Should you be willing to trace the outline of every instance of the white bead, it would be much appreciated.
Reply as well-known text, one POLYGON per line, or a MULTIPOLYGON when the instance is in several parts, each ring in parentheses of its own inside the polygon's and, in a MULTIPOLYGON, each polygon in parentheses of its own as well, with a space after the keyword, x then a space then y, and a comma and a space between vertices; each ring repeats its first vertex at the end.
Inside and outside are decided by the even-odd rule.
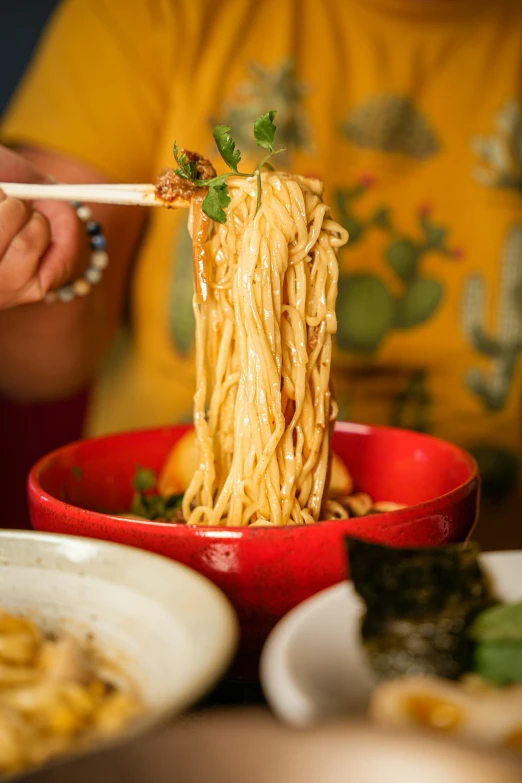
POLYGON ((91 289, 91 285, 88 281, 83 278, 78 278, 72 285, 74 292, 77 296, 85 296, 89 293, 91 289))
POLYGON ((85 272, 84 278, 91 284, 94 285, 98 283, 102 277, 102 271, 93 266, 89 266, 85 272))
POLYGON ((83 205, 76 210, 79 219, 85 222, 91 219, 92 215, 92 210, 87 206, 83 205))
POLYGON ((101 270, 105 269, 108 265, 109 261, 108 255, 106 251, 94 251, 91 257, 91 261, 92 265, 101 270))

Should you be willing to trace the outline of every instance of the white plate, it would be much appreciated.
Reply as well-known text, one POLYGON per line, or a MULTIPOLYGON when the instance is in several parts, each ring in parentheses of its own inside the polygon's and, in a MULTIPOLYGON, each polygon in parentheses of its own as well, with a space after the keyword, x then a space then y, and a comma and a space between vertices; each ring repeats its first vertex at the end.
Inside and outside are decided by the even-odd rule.
POLYGON ((93 638, 95 647, 124 677, 136 684, 147 709, 144 718, 134 724, 131 730, 117 738, 117 743, 142 732, 169 716, 178 713, 198 700, 224 673, 237 646, 238 628, 235 612, 222 592, 207 579, 183 565, 138 549, 106 542, 62 535, 2 530, 0 534, 0 607, 30 616, 44 629, 55 632, 66 631, 82 642, 93 638))
MULTIPOLYGON (((280 719, 294 726, 310 726, 339 717, 361 715, 365 710, 375 681, 365 658, 359 635, 359 628, 362 604, 351 583, 345 582, 327 589, 301 604, 284 617, 272 631, 263 650, 260 667, 263 690, 270 705, 280 719)), ((484 554, 480 560, 493 579, 496 593, 505 601, 522 601, 522 551, 484 554)))

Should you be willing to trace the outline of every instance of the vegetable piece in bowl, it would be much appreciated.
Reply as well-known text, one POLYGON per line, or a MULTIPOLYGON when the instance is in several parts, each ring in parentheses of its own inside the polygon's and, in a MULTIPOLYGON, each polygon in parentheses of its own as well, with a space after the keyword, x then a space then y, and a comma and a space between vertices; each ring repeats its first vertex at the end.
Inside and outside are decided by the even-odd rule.
MULTIPOLYGON (((134 493, 130 512, 122 512, 116 515, 128 519, 184 523, 184 519, 181 507, 184 495, 197 468, 198 460, 197 444, 194 431, 189 431, 178 440, 169 453, 158 476, 150 467, 136 466, 133 482, 134 493)), ((345 464, 337 454, 332 453, 330 465, 330 480, 329 484, 330 498, 325 505, 325 511, 332 519, 368 516, 374 514, 398 510, 406 507, 402 504, 387 502, 374 502, 368 493, 355 492, 352 478, 345 464)), ((262 523, 253 523, 256 527, 262 523)))

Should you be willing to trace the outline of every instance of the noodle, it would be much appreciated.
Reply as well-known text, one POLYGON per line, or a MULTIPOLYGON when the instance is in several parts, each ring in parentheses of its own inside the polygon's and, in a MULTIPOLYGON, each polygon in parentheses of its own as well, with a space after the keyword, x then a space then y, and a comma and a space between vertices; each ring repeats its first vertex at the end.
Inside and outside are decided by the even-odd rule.
MULTIPOLYGON (((322 203, 320 183, 279 172, 262 173, 262 204, 257 212, 257 179, 230 177, 227 182, 231 198, 225 224, 216 224, 204 248, 204 270, 198 254, 200 277, 209 283, 205 302, 194 296, 196 328, 196 391, 194 399, 194 422, 199 452, 199 465, 185 493, 181 508, 187 524, 227 526, 309 524, 318 520, 327 497, 331 433, 337 412, 330 385, 332 337, 337 327, 335 311, 338 275, 337 251, 348 239, 347 232, 329 217, 329 208, 322 203)), ((200 227, 200 211, 191 215, 189 227, 194 238, 200 227)))

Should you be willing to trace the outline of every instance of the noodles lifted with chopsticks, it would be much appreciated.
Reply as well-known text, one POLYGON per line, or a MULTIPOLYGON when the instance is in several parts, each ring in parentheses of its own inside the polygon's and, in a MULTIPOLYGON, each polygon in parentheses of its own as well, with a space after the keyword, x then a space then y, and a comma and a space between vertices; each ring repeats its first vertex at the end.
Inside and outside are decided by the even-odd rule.
MULTIPOLYGON (((194 421, 199 451, 199 466, 185 494, 182 506, 184 520, 189 524, 238 526, 304 524, 319 520, 327 502, 331 434, 337 411, 330 384, 332 337, 337 327, 335 310, 338 276, 337 249, 348 241, 347 231, 329 217, 329 208, 322 202, 320 182, 278 172, 262 173, 262 199, 257 213, 257 179, 230 177, 227 182, 231 199, 225 224, 214 224, 211 236, 204 245, 205 267, 203 284, 207 286, 204 300, 195 296, 197 386, 194 401, 194 421)), ((189 225, 194 240, 209 228, 198 204, 193 205, 189 225)), ((201 272, 201 246, 194 251, 201 272)))

